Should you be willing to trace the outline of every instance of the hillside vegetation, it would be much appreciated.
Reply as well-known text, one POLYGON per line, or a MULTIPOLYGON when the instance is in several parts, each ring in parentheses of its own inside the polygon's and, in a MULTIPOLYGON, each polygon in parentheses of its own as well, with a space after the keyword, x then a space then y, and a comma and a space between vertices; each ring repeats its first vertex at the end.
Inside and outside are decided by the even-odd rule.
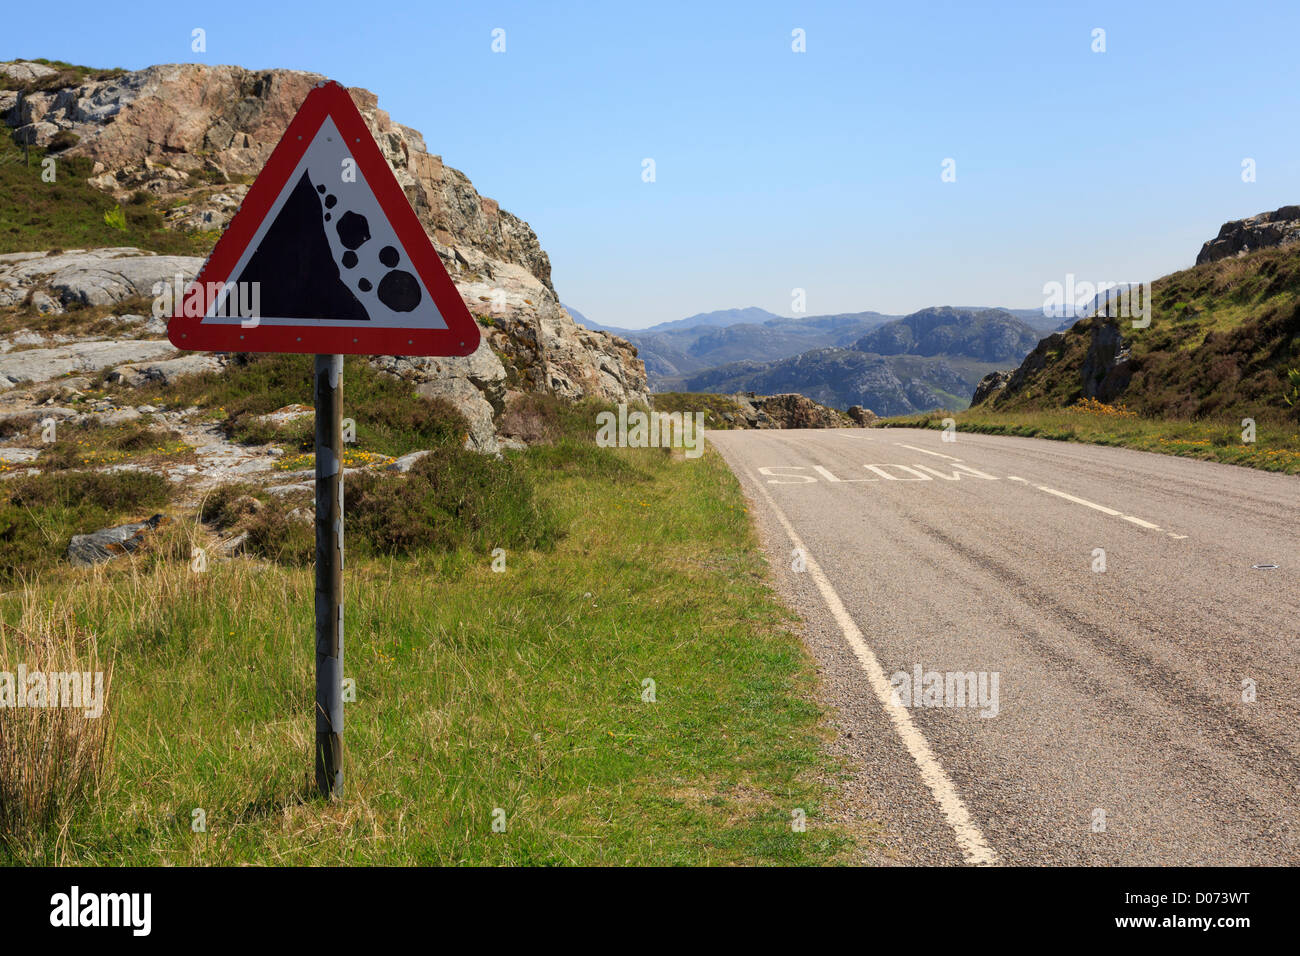
POLYGON ((1218 419, 1295 420, 1295 410, 1282 401, 1288 369, 1300 366, 1300 247, 1259 251, 1202 265, 1167 276, 1153 283, 1153 317, 1149 328, 1133 329, 1128 319, 1086 318, 1046 343, 1042 365, 993 396, 988 409, 1002 411, 1067 407, 1081 398, 1119 399, 1137 415, 1181 420, 1218 419), (1118 357, 1113 361, 1097 349, 1106 327, 1119 332, 1118 357), (1109 394, 1097 394, 1096 384, 1115 366, 1119 372, 1109 394))
MULTIPOLYGON (((1136 330, 1129 319, 1090 317, 1042 341, 1003 387, 979 405, 956 415, 959 429, 1115 444, 1289 472, 1300 472, 1300 405, 1291 372, 1300 369, 1300 247, 1288 245, 1206 263, 1156 280, 1152 285, 1153 312, 1150 327, 1136 330), (1252 442, 1245 419, 1255 422, 1252 442)), ((896 418, 881 424, 938 427, 948 412, 896 418)))
POLYGON ((123 204, 87 182, 93 163, 84 157, 64 157, 61 149, 17 146, 10 136, 0 131, 0 254, 36 250, 130 246, 163 254, 206 255, 218 237, 216 232, 179 231, 165 227, 162 207, 148 192, 140 191, 123 204), (42 177, 46 156, 54 160, 54 182, 46 182, 42 177))

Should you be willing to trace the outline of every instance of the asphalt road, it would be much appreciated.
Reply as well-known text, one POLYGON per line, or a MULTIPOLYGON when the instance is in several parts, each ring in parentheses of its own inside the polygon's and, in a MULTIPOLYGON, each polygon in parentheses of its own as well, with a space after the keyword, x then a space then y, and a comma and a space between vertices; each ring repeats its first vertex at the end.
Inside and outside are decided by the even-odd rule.
POLYGON ((879 823, 877 863, 1296 865, 1300 855, 1300 478, 1123 449, 961 433, 949 444, 935 430, 849 429, 708 432, 747 492, 780 590, 805 621, 805 638, 822 672, 822 695, 836 712, 837 748, 855 768, 839 816, 858 825, 879 823))

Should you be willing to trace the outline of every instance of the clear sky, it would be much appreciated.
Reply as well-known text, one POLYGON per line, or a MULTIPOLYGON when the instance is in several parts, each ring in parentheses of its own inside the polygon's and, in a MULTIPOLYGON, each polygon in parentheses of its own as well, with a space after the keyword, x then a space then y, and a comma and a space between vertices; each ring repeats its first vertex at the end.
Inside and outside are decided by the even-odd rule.
POLYGON ((804 289, 809 314, 869 310, 902 313, 937 304, 1039 307, 1047 281, 1139 281, 1185 267, 1224 221, 1300 201, 1300 4, 1295 0, 1141 2, 869 3, 732 2, 444 3, 230 0, 211 5, 135 0, 128 6, 65 0, 9 5, 0 32, 0 59, 40 56, 101 67, 191 61, 312 70, 374 91, 395 120, 422 131, 431 150, 468 174, 480 192, 531 223, 550 255, 560 297, 599 323, 635 328, 712 309, 755 305, 790 316, 793 289, 804 289), (190 51, 195 26, 207 30, 207 54, 190 51), (955 159, 956 182, 941 182, 944 159, 955 159), (1242 161, 1255 160, 1256 182, 1242 182, 1242 161), (494 29, 505 30, 505 53, 492 51, 494 29), (805 31, 806 53, 791 50, 796 28, 805 31), (1105 29, 1105 53, 1093 52, 1095 28, 1105 29), (642 181, 646 158, 655 162, 655 182, 642 181))

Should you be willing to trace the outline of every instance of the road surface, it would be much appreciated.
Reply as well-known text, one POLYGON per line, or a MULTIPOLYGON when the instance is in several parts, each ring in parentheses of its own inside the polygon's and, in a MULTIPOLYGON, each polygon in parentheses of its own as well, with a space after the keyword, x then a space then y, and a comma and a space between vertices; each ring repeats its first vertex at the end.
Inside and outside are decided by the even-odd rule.
POLYGON ((743 483, 781 592, 802 617, 839 735, 836 746, 855 766, 842 816, 881 823, 879 862, 1005 864, 1300 864, 1300 478, 1131 450, 1018 438, 902 429, 720 431, 707 434, 743 483))

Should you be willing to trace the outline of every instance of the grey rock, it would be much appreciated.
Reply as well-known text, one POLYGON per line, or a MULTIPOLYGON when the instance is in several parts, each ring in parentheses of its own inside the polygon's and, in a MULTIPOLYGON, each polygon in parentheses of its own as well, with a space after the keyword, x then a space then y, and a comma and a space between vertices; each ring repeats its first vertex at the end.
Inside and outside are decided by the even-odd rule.
POLYGON ((286 406, 264 415, 256 416, 256 421, 264 424, 275 425, 281 425, 308 418, 314 418, 314 408, 299 404, 286 406))
POLYGON ((1288 205, 1275 210, 1223 224, 1216 238, 1205 242, 1196 260, 1197 265, 1247 253, 1258 249, 1289 245, 1300 241, 1300 205, 1288 205))
POLYGON ((854 422, 860 426, 867 426, 875 422, 878 418, 872 410, 863 408, 861 405, 853 405, 847 409, 846 413, 854 422))
POLYGON ((409 472, 414 464, 431 453, 429 450, 422 450, 413 452, 399 457, 386 466, 386 470, 404 473, 409 472))
POLYGON ((55 348, 37 349, 8 353, 0 357, 0 387, 10 387, 16 383, 49 381, 63 375, 80 372, 95 372, 127 362, 137 362, 179 354, 168 342, 143 341, 100 341, 73 343, 55 348))
POLYGON ((0 462, 9 463, 16 463, 32 461, 39 457, 40 451, 36 449, 13 447, 4 447, 0 449, 0 462))
POLYGON ((1084 396, 1108 403, 1121 395, 1127 387, 1132 376, 1130 361, 1131 345, 1125 340, 1115 322, 1093 319, 1089 347, 1080 371, 1084 396))
POLYGON ((33 294, 32 304, 40 314, 61 314, 64 310, 61 304, 45 292, 38 291, 33 294))
POLYGON ((47 419, 61 421, 78 418, 81 413, 71 408, 52 405, 42 405, 0 412, 0 424, 20 424, 34 425, 47 419))
POLYGON ((0 306, 17 304, 25 298, 28 291, 47 284, 65 305, 74 302, 94 305, 110 305, 128 298, 156 296, 155 287, 158 283, 173 284, 179 274, 183 283, 193 279, 203 261, 195 257, 153 255, 132 247, 110 247, 92 250, 70 250, 54 255, 39 254, 0 258, 0 306))
POLYGON ((52 123, 42 121, 21 126, 13 133, 14 140, 20 145, 42 147, 46 146, 59 131, 59 127, 52 123))
POLYGON ((136 409, 128 407, 128 408, 117 409, 97 417, 97 421, 101 424, 110 426, 114 426, 136 420, 141 418, 141 414, 136 409))
POLYGON ((298 492, 309 492, 314 491, 314 485, 309 483, 300 482, 267 487, 265 490, 269 493, 277 496, 286 495, 298 492))
MULTIPOLYGON (((180 377, 212 371, 219 371, 222 367, 221 361, 214 356, 203 354, 186 354, 179 357, 155 362, 130 364, 115 368, 107 375, 110 381, 130 387, 138 387, 152 383, 170 384, 180 377)), ((166 346, 173 355, 177 351, 165 343, 155 343, 166 346)))
POLYGON ((972 407, 982 404, 1006 387, 1013 374, 1011 370, 999 370, 990 373, 979 381, 971 401, 972 407))
POLYGON ((24 83, 58 73, 56 69, 47 65, 30 61, 17 60, 0 64, 0 74, 12 80, 24 83))
POLYGON ((231 557, 245 553, 247 549, 247 545, 250 537, 248 532, 242 532, 232 538, 227 539, 218 543, 217 550, 224 556, 231 557))
POLYGON ((137 550, 149 533, 168 520, 164 515, 156 514, 145 521, 122 525, 83 535, 73 535, 66 552, 66 559, 75 566, 88 566, 105 562, 137 550))
POLYGON ((109 305, 133 297, 154 295, 159 284, 173 284, 178 274, 186 282, 192 279, 202 264, 202 260, 194 257, 168 256, 140 256, 100 260, 84 259, 74 262, 52 275, 49 281, 51 288, 58 291, 64 304, 78 302, 89 305, 109 305))

